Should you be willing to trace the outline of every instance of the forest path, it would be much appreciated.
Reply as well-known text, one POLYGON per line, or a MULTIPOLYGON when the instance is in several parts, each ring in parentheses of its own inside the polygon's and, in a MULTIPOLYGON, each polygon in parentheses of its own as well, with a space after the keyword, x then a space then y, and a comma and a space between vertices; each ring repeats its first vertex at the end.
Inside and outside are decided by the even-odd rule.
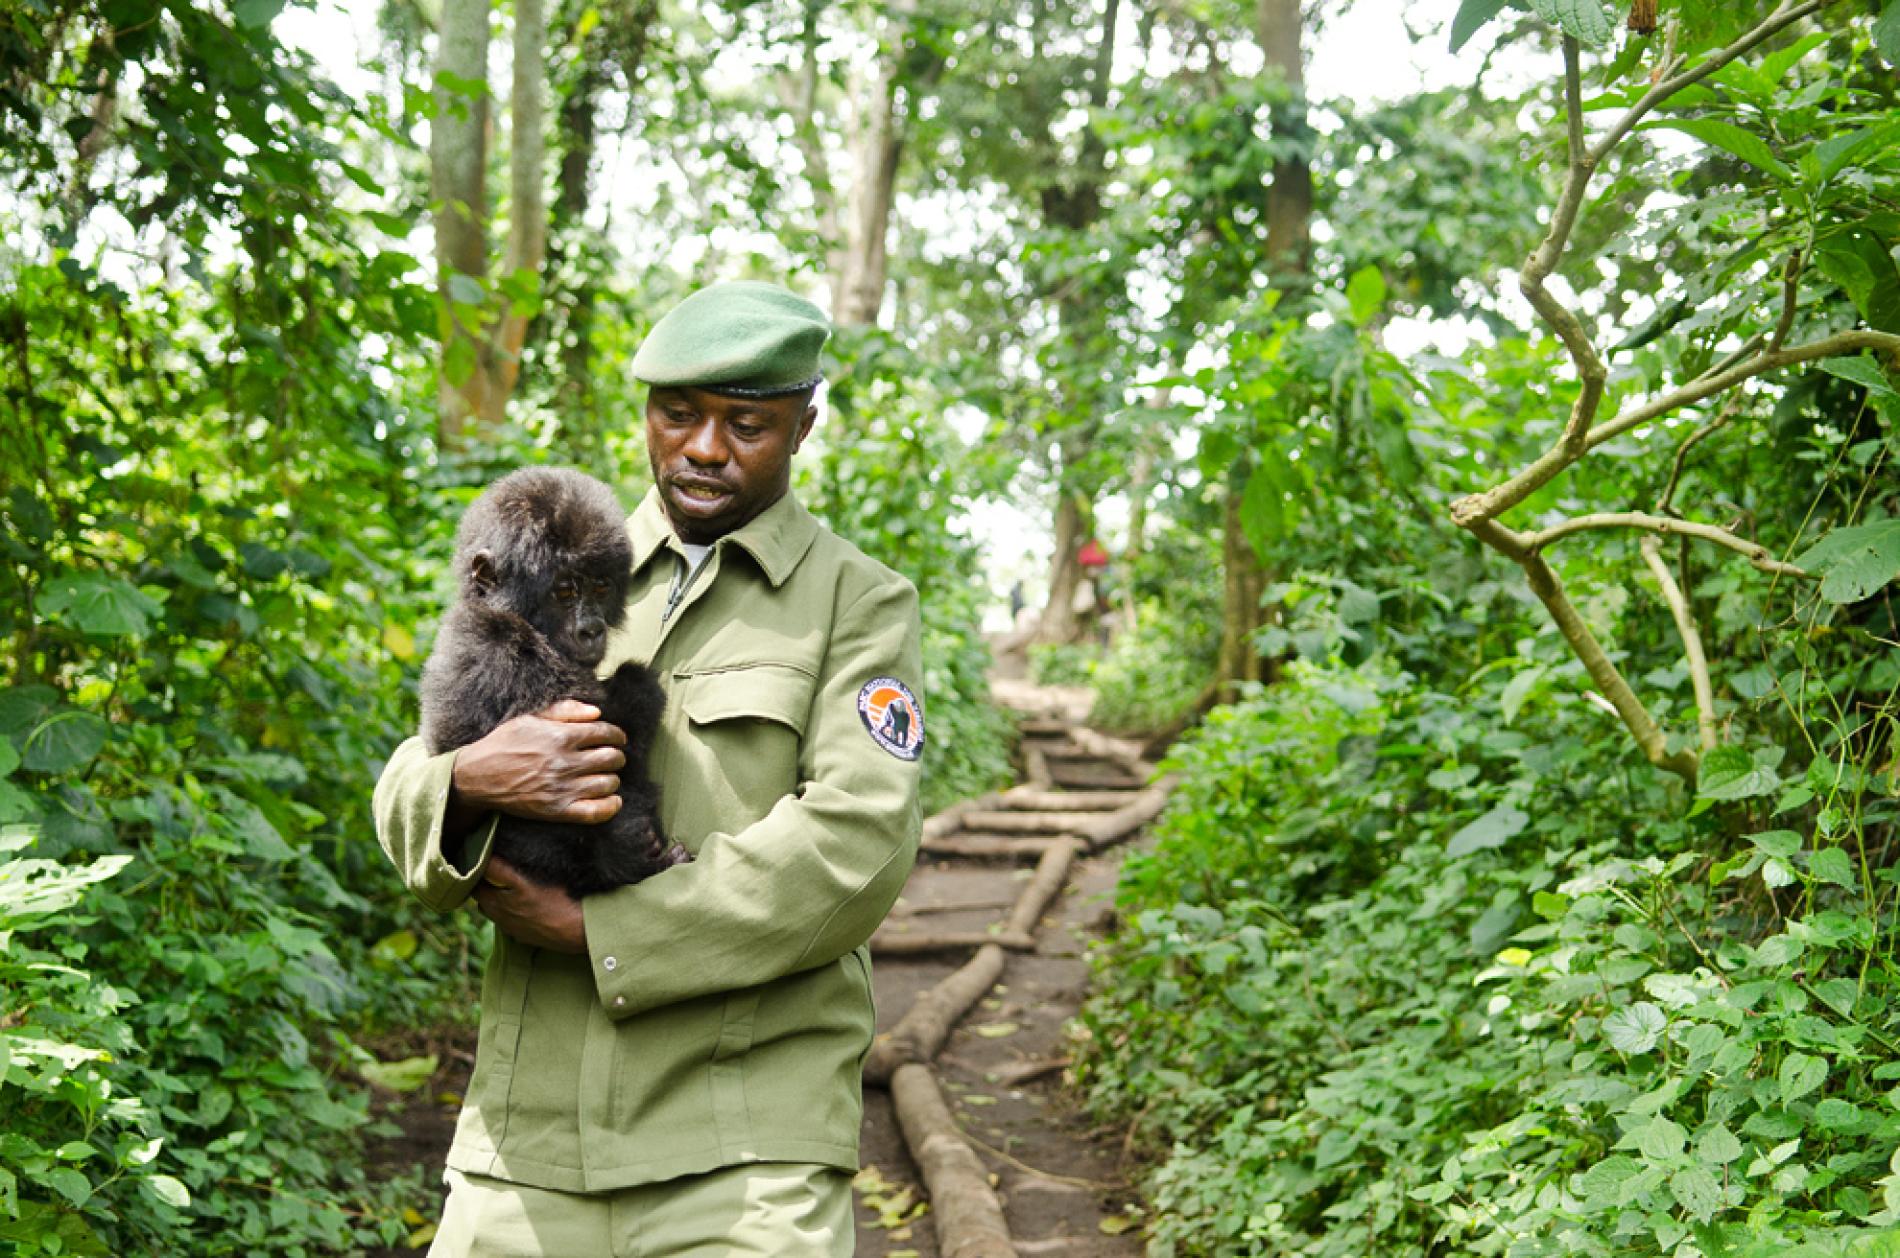
POLYGON ((873 941, 879 1041, 867 1066, 856 1254, 861 1258, 1002 1258, 1009 1254, 1113 1258, 1142 1252, 1134 1194, 1125 1177, 1125 1153, 1113 1133, 1092 1130, 1061 1083, 1069 1049, 1064 1028, 1087 994, 1086 942, 1110 911, 1121 855, 1107 848, 1146 825, 1165 798, 1167 788, 1145 789, 1150 770, 1134 748, 1086 729, 1087 693, 1037 687, 999 677, 995 693, 1022 721, 1026 785, 950 809, 927 822, 923 854, 892 914, 873 941))

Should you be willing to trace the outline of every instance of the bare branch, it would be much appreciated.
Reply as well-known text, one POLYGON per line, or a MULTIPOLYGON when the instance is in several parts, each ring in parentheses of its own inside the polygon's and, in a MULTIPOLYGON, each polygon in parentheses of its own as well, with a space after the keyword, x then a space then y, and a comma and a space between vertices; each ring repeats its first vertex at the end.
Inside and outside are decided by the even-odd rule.
POLYGON ((1527 534, 1512 534, 1529 552, 1539 551, 1560 538, 1587 531, 1622 529, 1644 530, 1660 535, 1677 535, 1709 542, 1743 555, 1754 566, 1767 573, 1809 580, 1814 576, 1799 567, 1776 560, 1768 549, 1719 527, 1671 517, 1636 512, 1591 514, 1570 519, 1550 528, 1527 534))
POLYGON ((1568 599, 1554 570, 1541 556, 1524 544, 1526 539, 1493 520, 1482 520, 1469 527, 1475 536, 1520 564, 1529 584, 1604 697, 1608 700, 1650 762, 1693 783, 1699 758, 1686 751, 1670 752, 1664 734, 1568 599))
POLYGON ((1705 754, 1717 746, 1717 732, 1714 714, 1712 686, 1706 655, 1692 611, 1685 596, 1662 559, 1660 537, 1651 535, 1643 538, 1639 546, 1645 562, 1658 583, 1664 600, 1671 612, 1683 643, 1685 659, 1689 670, 1697 709, 1700 747, 1705 754))

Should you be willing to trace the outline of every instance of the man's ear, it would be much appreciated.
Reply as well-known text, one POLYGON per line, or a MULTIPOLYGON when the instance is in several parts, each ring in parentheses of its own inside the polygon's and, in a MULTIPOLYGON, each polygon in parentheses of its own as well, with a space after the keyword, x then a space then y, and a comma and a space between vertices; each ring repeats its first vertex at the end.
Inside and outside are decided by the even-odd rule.
POLYGON ((807 407, 798 427, 792 446, 792 452, 796 453, 811 432, 817 416, 817 409, 815 405, 807 407))
POLYGON ((478 594, 485 594, 491 591, 497 583, 497 576, 490 551, 480 550, 471 555, 467 563, 466 580, 471 591, 478 594))

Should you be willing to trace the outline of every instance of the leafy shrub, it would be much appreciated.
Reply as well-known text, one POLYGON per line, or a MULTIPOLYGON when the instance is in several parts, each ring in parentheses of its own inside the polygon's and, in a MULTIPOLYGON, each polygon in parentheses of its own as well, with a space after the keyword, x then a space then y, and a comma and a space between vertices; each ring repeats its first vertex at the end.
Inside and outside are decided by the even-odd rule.
POLYGON ((1095 694, 1090 722, 1112 731, 1149 732, 1176 726, 1194 707, 1214 676, 1220 639, 1219 606, 1210 599, 1185 597, 1168 602, 1146 601, 1138 606, 1135 624, 1118 634, 1091 671, 1089 682, 1095 694))
MULTIPOLYGON (((1899 1222, 1900 1022, 1885 956, 1899 874, 1882 859, 1900 821, 1891 768, 1878 778, 1844 746, 1791 769, 1773 747, 1713 753, 1694 801, 1648 769, 1632 769, 1626 744, 1579 695, 1586 683, 1572 664, 1494 669, 1464 695, 1440 693, 1375 658, 1362 665, 1296 663, 1283 684, 1215 714, 1174 755, 1182 785, 1151 855, 1130 857, 1119 896, 1126 924, 1097 960, 1101 990, 1081 1019, 1082 1076, 1101 1111, 1132 1123, 1161 1162, 1153 1174, 1154 1253, 1347 1255, 1871 1252, 1881 1231, 1899 1222), (1511 727, 1525 709, 1536 710, 1538 739, 1511 727)), ((1849 682, 1889 704, 1899 663, 1849 682)))

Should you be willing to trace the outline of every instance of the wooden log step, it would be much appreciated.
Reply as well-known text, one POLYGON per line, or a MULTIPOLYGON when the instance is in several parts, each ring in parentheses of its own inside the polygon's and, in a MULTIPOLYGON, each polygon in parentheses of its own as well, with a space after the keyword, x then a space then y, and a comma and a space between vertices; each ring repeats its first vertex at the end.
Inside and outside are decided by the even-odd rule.
POLYGON ((999 981, 1004 970, 1006 950, 993 942, 978 949, 968 962, 921 995, 890 1032, 876 1040, 866 1060, 863 1074, 866 1082, 878 1086, 889 1085, 897 1069, 907 1063, 926 1062, 933 1058, 963 1015, 999 981))
POLYGON ((998 1199, 982 1163, 958 1130, 930 1068, 913 1063, 899 1067, 892 1080, 892 1092, 900 1128, 927 1187, 942 1258, 1018 1258, 998 1199))
POLYGON ((1001 796, 997 794, 988 794, 977 798, 963 800, 924 820, 922 827, 922 835, 925 840, 955 833, 964 828, 962 819, 965 814, 974 810, 995 808, 1001 806, 1001 796))
POLYGON ((963 816, 966 830, 1007 834, 1060 834, 1079 833, 1092 822, 1100 820, 1103 814, 1096 812, 1051 812, 1004 810, 973 810, 963 816))
POLYGON ((1006 808, 1030 811, 1111 811, 1131 803, 1137 792, 1130 790, 1071 791, 1043 789, 1027 786, 1016 786, 1002 792, 1000 798, 1006 808))
POLYGON ((1040 859, 1036 870, 1018 898, 1003 926, 1005 935, 1020 935, 1032 938, 1043 914, 1064 885, 1074 859, 1083 848, 1081 840, 1063 839, 1053 843, 1040 859))
POLYGON ((1156 818, 1165 808, 1175 783, 1172 776, 1161 780, 1125 807, 1089 823, 1078 832, 1094 851, 1128 837, 1156 818))
POLYGON ((870 944, 873 955, 889 957, 927 955, 940 952, 979 948, 989 945, 996 945, 1014 951, 1032 951, 1036 941, 1026 933, 1007 931, 964 931, 906 932, 880 929, 871 937, 870 944))

